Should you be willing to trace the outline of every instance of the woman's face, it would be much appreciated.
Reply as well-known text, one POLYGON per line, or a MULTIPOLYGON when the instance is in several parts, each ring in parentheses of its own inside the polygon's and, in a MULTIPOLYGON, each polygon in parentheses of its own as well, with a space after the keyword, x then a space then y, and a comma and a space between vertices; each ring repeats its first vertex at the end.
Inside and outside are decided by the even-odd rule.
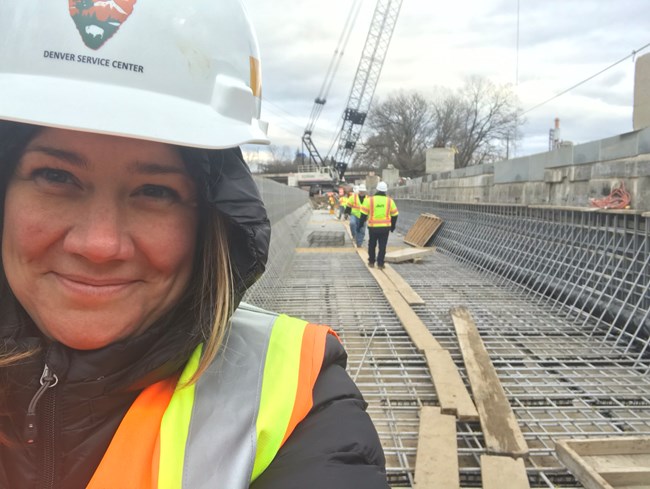
POLYGON ((197 193, 196 187, 176 149, 166 144, 56 129, 45 129, 36 136, 27 147, 7 187, 2 235, 2 259, 5 273, 12 291, 42 332, 50 338, 76 349, 97 349, 121 339, 140 334, 172 307, 184 292, 191 274, 198 226, 197 193))

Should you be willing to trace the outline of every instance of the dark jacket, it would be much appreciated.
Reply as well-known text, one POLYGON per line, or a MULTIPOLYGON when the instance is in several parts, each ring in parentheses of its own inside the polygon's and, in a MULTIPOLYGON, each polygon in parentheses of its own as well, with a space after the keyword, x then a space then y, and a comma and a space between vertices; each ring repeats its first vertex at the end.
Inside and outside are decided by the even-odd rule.
MULTIPOLYGON (((0 417, 3 431, 12 437, 12 446, 0 446, 0 488, 37 488, 80 489, 86 486, 126 411, 143 388, 177 371, 183 365, 185 356, 177 351, 182 329, 173 321, 157 324, 140 336, 94 351, 75 351, 57 343, 46 345, 38 332, 20 312, 16 314, 4 305, 0 327, 0 335, 6 347, 22 350, 40 343, 42 351, 30 360, 10 369, 8 381, 11 391, 10 415, 0 417), (26 413, 38 389, 45 362, 58 377, 58 384, 46 391, 35 406, 37 433, 33 445, 25 442, 26 413)), ((328 339, 323 367, 314 389, 314 407, 284 445, 272 463, 250 488, 257 489, 326 488, 355 489, 388 488, 384 471, 384 456, 375 430, 365 410, 365 404, 360 393, 345 371, 346 354, 339 342, 332 337, 328 339)))

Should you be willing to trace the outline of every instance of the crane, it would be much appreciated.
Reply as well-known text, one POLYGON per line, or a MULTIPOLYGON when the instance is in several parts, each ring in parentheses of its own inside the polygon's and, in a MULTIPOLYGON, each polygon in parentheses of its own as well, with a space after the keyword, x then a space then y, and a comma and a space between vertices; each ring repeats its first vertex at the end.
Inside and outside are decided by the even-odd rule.
POLYGON ((339 145, 335 156, 326 164, 311 138, 315 124, 322 111, 346 45, 348 41, 360 8, 361 0, 357 0, 352 6, 337 48, 318 96, 315 100, 310 119, 303 135, 302 142, 309 152, 311 170, 316 169, 321 172, 327 172, 332 186, 342 180, 359 138, 372 101, 402 4, 402 0, 378 0, 374 11, 372 20, 345 109, 342 116, 343 122, 341 128, 334 141, 332 149, 338 140, 339 145))

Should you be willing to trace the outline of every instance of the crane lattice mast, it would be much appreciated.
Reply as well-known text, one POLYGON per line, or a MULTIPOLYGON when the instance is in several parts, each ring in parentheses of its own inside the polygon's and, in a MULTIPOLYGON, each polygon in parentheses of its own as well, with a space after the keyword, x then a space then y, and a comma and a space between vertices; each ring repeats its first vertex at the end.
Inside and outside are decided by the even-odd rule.
POLYGON ((373 98, 402 4, 402 0, 378 0, 368 34, 343 117, 343 124, 337 137, 338 143, 338 148, 334 158, 337 172, 342 179, 359 139, 373 98))

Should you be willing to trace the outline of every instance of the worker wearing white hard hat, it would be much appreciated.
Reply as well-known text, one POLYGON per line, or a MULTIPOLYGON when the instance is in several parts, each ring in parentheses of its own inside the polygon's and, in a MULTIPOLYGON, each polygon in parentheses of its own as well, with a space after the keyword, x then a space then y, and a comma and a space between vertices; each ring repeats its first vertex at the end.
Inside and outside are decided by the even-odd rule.
POLYGON ((240 304, 244 292, 264 273, 271 229, 260 194, 238 147, 246 143, 267 143, 266 125, 260 121, 261 75, 257 42, 245 10, 239 0, 0 1, 0 184, 2 257, 0 279, 0 488, 178 488, 387 487, 382 449, 360 394, 345 372, 345 352, 331 329, 240 304))
POLYGON ((374 267, 376 261, 378 268, 383 269, 388 238, 390 232, 394 231, 398 216, 398 209, 393 199, 387 196, 388 185, 383 181, 380 181, 377 186, 375 195, 366 199, 360 209, 362 223, 367 221, 369 238, 368 243, 368 266, 374 267))

